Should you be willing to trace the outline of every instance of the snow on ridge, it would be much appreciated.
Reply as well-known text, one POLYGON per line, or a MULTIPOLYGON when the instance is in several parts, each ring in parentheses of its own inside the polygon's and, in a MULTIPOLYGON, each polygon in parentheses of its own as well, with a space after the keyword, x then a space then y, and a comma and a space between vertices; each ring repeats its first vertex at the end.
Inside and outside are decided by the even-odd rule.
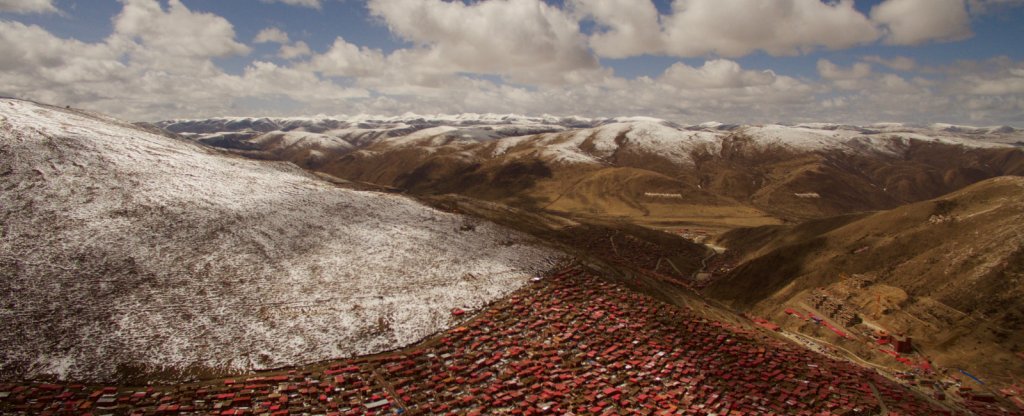
MULTIPOLYGON (((314 123, 326 121, 348 123, 354 125, 361 123, 399 124, 403 123, 418 122, 430 123, 442 125, 451 124, 456 126, 468 123, 490 125, 513 124, 537 124, 579 128, 592 128, 614 123, 649 122, 698 128, 715 129, 725 126, 757 127, 757 124, 732 124, 712 121, 690 124, 678 124, 669 120, 646 116, 586 117, 575 115, 564 116, 545 114, 534 116, 511 113, 448 113, 422 114, 409 112, 399 115, 361 114, 349 115, 342 114, 334 115, 319 114, 312 116, 216 117, 187 119, 172 119, 156 122, 160 126, 164 126, 185 123, 220 122, 252 122, 261 121, 285 124, 299 122, 314 123)), ((1021 130, 1006 126, 987 126, 983 127, 944 123, 935 123, 928 125, 918 125, 896 122, 876 122, 862 125, 832 122, 802 122, 797 124, 781 123, 767 123, 771 125, 825 129, 845 128, 849 129, 878 128, 907 129, 939 131, 954 129, 994 133, 1007 133, 1021 130)))
POLYGON ((266 133, 251 140, 251 142, 265 145, 270 142, 277 140, 281 141, 284 147, 294 147, 328 149, 350 149, 354 147, 352 144, 339 137, 327 134, 313 133, 301 131, 290 131, 286 132, 274 131, 275 132, 266 133))
MULTIPOLYGON (((942 124, 915 126, 899 123, 876 123, 865 127, 831 122, 810 122, 791 124, 738 125, 709 122, 693 125, 681 125, 661 119, 641 116, 608 118, 562 117, 547 115, 536 117, 507 114, 446 114, 425 115, 408 113, 403 115, 386 117, 361 115, 326 123, 341 124, 347 127, 329 129, 315 125, 289 125, 277 122, 281 127, 305 129, 339 137, 358 147, 380 143, 386 146, 404 147, 417 146, 431 154, 443 146, 467 147, 485 141, 497 141, 483 157, 500 157, 514 147, 533 148, 532 154, 554 163, 575 164, 601 164, 621 149, 654 155, 675 164, 690 165, 694 151, 715 154, 720 151, 723 142, 737 134, 750 137, 763 146, 774 146, 803 152, 834 151, 864 153, 898 154, 911 140, 979 148, 1009 146, 1024 142, 1024 132, 1003 126, 980 128, 942 124), (620 143, 615 140, 621 136, 626 139, 620 143)), ((265 125, 254 124, 253 128, 267 129, 265 125)), ((196 128, 209 128, 200 122, 196 128)))
POLYGON ((392 146, 400 147, 421 144, 429 146, 436 146, 442 144, 437 139, 443 139, 446 134, 460 130, 452 126, 438 126, 419 130, 407 135, 388 138, 383 141, 392 146))
POLYGON ((818 151, 833 150, 857 152, 869 151, 881 153, 893 153, 896 147, 905 145, 909 140, 981 148, 1009 147, 1009 145, 993 141, 980 140, 918 129, 898 128, 891 128, 880 131, 866 130, 853 126, 814 124, 805 124, 794 126, 769 124, 758 126, 745 126, 739 129, 740 133, 752 138, 760 144, 780 146, 803 151, 818 151))
POLYGON ((550 115, 530 116, 516 114, 478 113, 432 114, 405 113, 401 115, 394 115, 390 116, 365 114, 347 115, 320 115, 309 117, 294 116, 270 117, 218 117, 187 119, 173 119, 157 122, 160 126, 187 123, 214 122, 246 122, 259 121, 282 122, 310 122, 333 121, 355 124, 362 123, 405 123, 416 121, 445 123, 516 124, 557 124, 569 122, 584 123, 595 123, 606 119, 597 119, 575 116, 554 116, 550 115))
POLYGON ((541 158, 555 163, 570 164, 604 164, 604 160, 623 150, 633 152, 643 153, 663 158, 677 164, 688 165, 693 163, 691 153, 697 150, 717 152, 721 150, 721 135, 716 133, 688 130, 674 126, 661 120, 648 118, 610 123, 587 129, 576 129, 524 137, 511 137, 499 139, 491 155, 495 157, 503 155, 511 148, 525 144, 537 149, 541 158))
POLYGON ((1019 134, 1024 133, 1022 131, 1006 125, 986 126, 981 127, 977 126, 960 125, 941 123, 935 123, 929 126, 929 128, 935 131, 939 131, 956 133, 977 134, 1019 134))
POLYGON ((167 138, 68 111, 15 100, 0 100, 0 170, 8 173, 0 178, 0 210, 6 219, 0 239, 0 270, 12 271, 0 283, 8 302, 0 311, 0 338, 8 340, 0 360, 0 377, 32 378, 46 375, 83 380, 113 380, 121 364, 146 370, 201 367, 235 371, 277 367, 387 350, 410 344, 452 324, 451 307, 475 309, 522 286, 532 274, 547 267, 550 252, 522 234, 488 223, 428 208, 404 197, 336 188, 288 164, 259 162, 231 156, 187 141, 167 138))

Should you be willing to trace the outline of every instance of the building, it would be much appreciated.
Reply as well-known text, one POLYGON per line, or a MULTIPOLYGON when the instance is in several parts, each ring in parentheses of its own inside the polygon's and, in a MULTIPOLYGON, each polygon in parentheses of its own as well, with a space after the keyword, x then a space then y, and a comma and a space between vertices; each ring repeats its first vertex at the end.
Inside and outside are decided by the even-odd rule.
POLYGON ((894 348, 896 352, 903 354, 913 353, 912 339, 908 336, 899 336, 894 338, 894 348))

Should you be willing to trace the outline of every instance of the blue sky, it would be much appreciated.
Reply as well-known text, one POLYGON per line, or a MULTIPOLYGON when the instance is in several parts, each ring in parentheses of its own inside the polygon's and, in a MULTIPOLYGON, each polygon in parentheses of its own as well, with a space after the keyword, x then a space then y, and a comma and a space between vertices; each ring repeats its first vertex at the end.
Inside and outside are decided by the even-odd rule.
POLYGON ((25 0, 0 3, 0 52, 14 60, 0 67, 0 94, 80 106, 134 119, 235 115, 376 113, 497 112, 575 114, 591 116, 648 115, 687 122, 714 120, 734 122, 807 121, 1024 124, 1024 5, 1018 0, 630 0, 498 0, 455 2, 432 0, 25 0))

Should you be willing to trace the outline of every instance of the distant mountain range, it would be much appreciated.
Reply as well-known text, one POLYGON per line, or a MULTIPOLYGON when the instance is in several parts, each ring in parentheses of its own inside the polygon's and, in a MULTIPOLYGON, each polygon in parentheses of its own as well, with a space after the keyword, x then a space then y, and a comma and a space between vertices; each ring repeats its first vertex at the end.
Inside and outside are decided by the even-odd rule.
POLYGON ((394 117, 368 116, 306 117, 272 118, 233 117, 202 119, 178 119, 153 123, 157 127, 203 140, 217 139, 219 135, 243 137, 273 132, 296 132, 315 133, 343 139, 356 146, 377 140, 402 136, 439 127, 445 128, 421 133, 425 135, 443 135, 448 138, 484 140, 533 134, 559 132, 574 129, 590 129, 613 124, 645 123, 656 124, 683 131, 735 132, 747 129, 751 130, 789 128, 805 131, 840 131, 847 135, 857 132, 864 135, 891 134, 962 137, 966 135, 973 139, 1000 142, 1024 140, 1024 132, 1009 126, 980 127, 948 124, 917 125, 898 123, 879 123, 863 126, 829 123, 776 124, 762 125, 744 125, 709 122, 692 125, 683 125, 660 119, 644 117, 597 118, 544 116, 534 117, 509 114, 490 114, 424 115, 408 114, 394 117))
POLYGON ((798 220, 868 210, 885 209, 938 196, 993 176, 1024 174, 1024 132, 1010 127, 975 127, 940 124, 920 127, 888 122, 865 126, 819 123, 791 125, 728 125, 714 122, 686 126, 651 118, 532 117, 470 114, 453 116, 427 116, 328 118, 219 118, 204 120, 174 120, 157 123, 155 127, 252 158, 289 161, 303 167, 347 179, 398 188, 412 193, 455 193, 527 207, 608 216, 657 216, 680 205, 731 206, 754 217, 798 220), (676 199, 650 196, 680 194, 676 199))

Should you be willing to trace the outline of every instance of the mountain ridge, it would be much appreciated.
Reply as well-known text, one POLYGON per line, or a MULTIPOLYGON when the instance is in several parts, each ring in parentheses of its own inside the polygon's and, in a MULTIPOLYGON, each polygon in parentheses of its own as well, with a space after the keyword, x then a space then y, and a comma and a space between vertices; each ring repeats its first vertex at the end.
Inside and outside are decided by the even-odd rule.
POLYGON ((577 213, 634 217, 651 223, 687 225, 687 218, 657 218, 660 212, 678 211, 679 206, 730 206, 752 219, 742 225, 764 224, 883 209, 940 195, 985 178, 1009 174, 1024 174, 1024 153, 1017 144, 1024 134, 1016 130, 973 134, 891 124, 859 127, 827 123, 807 123, 796 125, 734 126, 717 123, 683 126, 651 118, 600 119, 600 125, 582 126, 550 124, 453 124, 440 120, 356 125, 328 124, 262 132, 243 126, 206 121, 159 125, 195 140, 256 159, 289 161, 308 169, 347 179, 402 189, 416 194, 457 193, 498 202, 577 213), (583 191, 575 185, 595 182, 596 174, 624 186, 583 191), (679 200, 651 199, 647 194, 680 194, 679 200), (507 183, 517 184, 501 192, 507 183))

